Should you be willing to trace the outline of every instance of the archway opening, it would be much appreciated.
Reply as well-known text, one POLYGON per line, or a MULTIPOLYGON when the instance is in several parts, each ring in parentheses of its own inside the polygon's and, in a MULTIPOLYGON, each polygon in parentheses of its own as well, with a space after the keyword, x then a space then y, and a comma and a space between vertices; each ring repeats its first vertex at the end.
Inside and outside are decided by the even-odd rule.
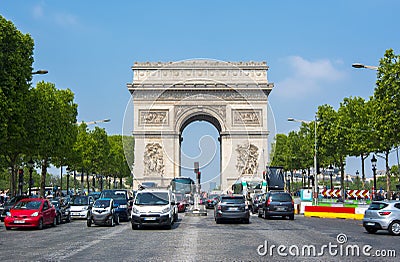
POLYGON ((194 172, 194 162, 199 162, 199 164, 201 175, 201 191, 209 192, 210 191, 219 189, 221 183, 221 179, 220 175, 221 171, 221 153, 220 136, 221 128, 219 123, 215 118, 205 115, 197 115, 186 120, 182 125, 180 132, 181 136, 180 141, 180 175, 183 177, 189 177, 196 181, 196 175, 194 172))

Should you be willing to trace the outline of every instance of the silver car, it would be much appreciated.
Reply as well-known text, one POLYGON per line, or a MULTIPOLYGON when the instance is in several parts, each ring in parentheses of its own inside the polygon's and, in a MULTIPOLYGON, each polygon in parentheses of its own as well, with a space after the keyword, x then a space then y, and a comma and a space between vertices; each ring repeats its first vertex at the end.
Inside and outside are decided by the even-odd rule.
POLYGON ((365 212, 363 222, 363 226, 367 232, 372 234, 377 232, 379 230, 387 230, 393 235, 400 235, 400 201, 376 201, 372 202, 369 208, 365 212))

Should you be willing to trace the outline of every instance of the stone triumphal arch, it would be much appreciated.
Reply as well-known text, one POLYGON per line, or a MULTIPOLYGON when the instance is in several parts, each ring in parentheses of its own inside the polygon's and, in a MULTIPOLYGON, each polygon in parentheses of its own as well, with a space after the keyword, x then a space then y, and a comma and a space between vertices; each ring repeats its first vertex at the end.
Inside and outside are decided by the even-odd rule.
POLYGON ((216 127, 220 135, 219 140, 221 144, 220 175, 221 189, 225 190, 241 176, 260 176, 264 168, 262 163, 267 163, 268 151, 268 143, 267 108, 268 96, 274 85, 267 80, 268 65, 264 62, 226 62, 211 60, 187 60, 178 62, 135 62, 132 67, 133 73, 133 82, 127 85, 132 97, 134 112, 134 160, 133 171, 135 187, 140 183, 146 181, 153 181, 161 185, 167 185, 172 178, 180 176, 181 156, 180 144, 182 131, 191 122, 200 120, 207 121, 216 127))

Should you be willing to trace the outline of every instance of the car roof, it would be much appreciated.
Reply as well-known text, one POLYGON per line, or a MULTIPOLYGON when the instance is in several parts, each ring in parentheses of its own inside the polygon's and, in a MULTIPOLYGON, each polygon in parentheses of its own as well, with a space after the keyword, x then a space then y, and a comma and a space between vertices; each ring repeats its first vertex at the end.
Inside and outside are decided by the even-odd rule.
POLYGON ((144 189, 139 191, 136 193, 145 192, 168 192, 166 193, 170 192, 173 193, 168 189, 156 188, 146 188, 144 189))

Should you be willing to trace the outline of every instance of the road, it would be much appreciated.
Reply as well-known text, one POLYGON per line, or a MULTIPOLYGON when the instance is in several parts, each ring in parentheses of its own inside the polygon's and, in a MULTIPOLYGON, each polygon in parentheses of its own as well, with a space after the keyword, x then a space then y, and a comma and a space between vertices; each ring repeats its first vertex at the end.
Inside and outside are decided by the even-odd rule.
POLYGON ((271 219, 265 220, 252 215, 250 224, 232 223, 215 224, 211 209, 206 217, 196 217, 180 214, 179 220, 171 230, 152 227, 139 230, 132 230, 129 222, 124 222, 115 227, 100 227, 94 226, 87 228, 84 220, 75 220, 70 223, 38 230, 16 229, 6 231, 2 223, 0 227, 0 261, 136 261, 283 261, 396 261, 395 257, 368 257, 362 254, 363 247, 371 246, 370 254, 374 256, 376 251, 393 256, 393 250, 399 258, 400 252, 399 238, 382 231, 374 235, 367 234, 361 225, 361 221, 351 220, 308 218, 301 216, 296 216, 294 221, 278 219, 271 219), (360 256, 350 250, 346 257, 346 247, 355 245, 359 246, 360 256), (316 257, 309 256, 308 250, 312 250, 311 245, 316 248, 316 257), (295 254, 298 248, 299 255, 295 254), (343 239, 348 241, 342 243, 343 239))

